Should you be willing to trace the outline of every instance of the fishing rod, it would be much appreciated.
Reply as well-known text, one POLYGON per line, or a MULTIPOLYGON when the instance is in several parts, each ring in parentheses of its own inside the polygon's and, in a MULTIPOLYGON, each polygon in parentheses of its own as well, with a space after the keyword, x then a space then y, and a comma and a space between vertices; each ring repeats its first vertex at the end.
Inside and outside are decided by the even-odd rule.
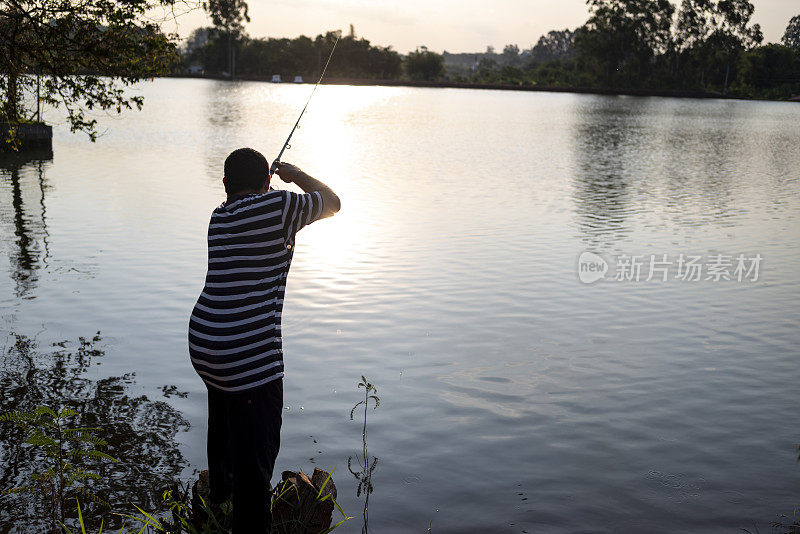
POLYGON ((314 93, 324 77, 326 71, 342 33, 341 30, 336 30, 336 40, 320 76, 313 88, 300 114, 291 131, 277 157, 272 164, 269 171, 271 177, 275 173, 279 166, 281 157, 285 150, 291 148, 290 141, 295 131, 298 127, 300 121, 307 108, 314 93))

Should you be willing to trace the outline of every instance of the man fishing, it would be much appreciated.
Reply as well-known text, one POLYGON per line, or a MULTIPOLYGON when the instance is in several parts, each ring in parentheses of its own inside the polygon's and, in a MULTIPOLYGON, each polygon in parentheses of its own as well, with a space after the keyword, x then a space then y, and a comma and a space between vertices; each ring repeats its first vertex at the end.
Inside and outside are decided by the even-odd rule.
POLYGON ((279 448, 283 403, 283 362, 281 328, 281 314, 285 289, 297 232, 318 219, 329 217, 340 210, 340 199, 329 187, 290 164, 275 162, 272 169, 285 182, 298 185, 305 193, 299 194, 283 190, 270 190, 270 169, 264 155, 250 148, 242 148, 232 152, 225 161, 223 181, 227 200, 212 212, 208 233, 208 271, 204 288, 192 312, 189 327, 189 348, 192 364, 207 386, 209 411, 207 448, 212 506, 233 497, 233 534, 268 534, 271 526, 268 489, 279 448))

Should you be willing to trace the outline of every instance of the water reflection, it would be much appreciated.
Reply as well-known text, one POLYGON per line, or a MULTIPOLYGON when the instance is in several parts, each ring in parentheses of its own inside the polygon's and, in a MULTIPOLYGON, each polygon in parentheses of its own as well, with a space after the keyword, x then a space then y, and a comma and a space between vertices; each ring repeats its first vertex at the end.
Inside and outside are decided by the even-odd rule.
MULTIPOLYGON (((41 405, 53 407, 68 406, 79 412, 74 425, 101 428, 100 435, 109 443, 106 452, 120 459, 119 463, 90 465, 91 459, 86 461, 86 467, 99 473, 101 477, 92 483, 92 491, 109 502, 117 512, 131 512, 131 501, 146 510, 162 511, 161 494, 180 474, 186 463, 175 439, 178 432, 188 430, 188 423, 180 413, 163 401, 154 401, 143 395, 135 395, 130 390, 134 384, 135 373, 105 378, 95 379, 91 370, 104 356, 100 333, 90 338, 79 338, 77 343, 55 343, 50 351, 40 351, 35 339, 13 334, 0 362, 0 413, 15 411, 30 411, 41 405)), ((42 459, 34 448, 23 445, 24 431, 12 424, 0 424, 0 488, 5 489, 22 485, 38 468, 42 459)), ((45 532, 41 499, 30 494, 11 494, 0 500, 0 531, 4 533, 45 532)), ((105 515, 105 528, 118 526, 114 516, 86 502, 84 513, 96 530, 100 515, 105 515)), ((76 517, 75 510, 69 510, 69 517, 76 517)))
POLYGON ((367 534, 369 521, 368 513, 369 505, 369 498, 374 489, 372 482, 372 477, 378 462, 378 457, 370 457, 368 452, 367 435, 367 422, 370 402, 375 410, 380 406, 380 400, 377 394, 377 390, 362 374, 362 380, 357 387, 365 387, 365 399, 356 404, 351 411, 349 419, 353 420, 355 411, 363 404, 364 416, 362 431, 362 453, 356 457, 360 470, 354 468, 352 455, 348 457, 348 469, 358 482, 356 497, 364 496, 362 534, 367 534))
POLYGON ((11 277, 15 283, 15 293, 18 298, 28 296, 35 287, 38 277, 37 271, 49 258, 47 219, 45 200, 45 193, 49 186, 46 184, 44 168, 53 157, 52 150, 37 150, 20 153, 0 153, 0 174, 3 178, 3 184, 9 186, 10 202, 3 200, 3 205, 0 209, 4 226, 10 221, 15 239, 3 239, 12 245, 8 252, 11 269, 11 277), (8 204, 12 209, 8 211, 8 204))
POLYGON ((712 225, 717 228, 739 227, 746 218, 746 210, 768 197, 767 202, 777 207, 785 205, 785 178, 792 175, 797 132, 774 127, 781 111, 773 106, 737 106, 731 103, 596 97, 578 106, 571 134, 574 164, 573 193, 575 215, 582 240, 591 248, 606 249, 630 237, 640 228, 662 234, 666 230, 678 235, 712 225))
POLYGON ((632 230, 627 222, 630 202, 630 172, 628 161, 636 150, 635 136, 640 115, 633 106, 621 113, 612 100, 604 99, 593 100, 576 111, 582 119, 575 122, 573 152, 576 159, 576 171, 573 181, 573 195, 576 206, 575 211, 583 239, 591 249, 601 249, 621 239, 632 230))
POLYGON ((748 143, 743 132, 738 128, 734 115, 723 108, 714 111, 689 115, 686 106, 676 106, 665 112, 663 120, 657 121, 652 129, 656 137, 655 141, 663 162, 661 176, 647 177, 667 185, 663 188, 663 204, 670 216, 683 226, 707 224, 729 224, 735 213, 731 206, 735 201, 734 178, 741 175, 743 171, 741 156, 748 152, 748 143))
MULTIPOLYGON (((219 81, 208 84, 204 110, 209 127, 205 129, 207 137, 205 156, 205 166, 210 183, 215 183, 221 181, 223 174, 223 163, 228 154, 233 150, 240 147, 230 145, 230 140, 226 139, 231 130, 242 127, 246 116, 247 106, 243 99, 244 91, 238 89, 243 82, 227 82, 219 81)), ((246 147, 251 145, 245 142, 246 147)))
POLYGON ((369 498, 374 489, 372 482, 372 477, 378 462, 378 458, 368 454, 368 448, 366 438, 364 434, 362 453, 355 456, 358 469, 354 467, 353 460, 354 456, 348 456, 348 469, 355 478, 358 483, 356 497, 364 496, 363 517, 362 534, 368 534, 368 524, 369 520, 368 516, 369 498))

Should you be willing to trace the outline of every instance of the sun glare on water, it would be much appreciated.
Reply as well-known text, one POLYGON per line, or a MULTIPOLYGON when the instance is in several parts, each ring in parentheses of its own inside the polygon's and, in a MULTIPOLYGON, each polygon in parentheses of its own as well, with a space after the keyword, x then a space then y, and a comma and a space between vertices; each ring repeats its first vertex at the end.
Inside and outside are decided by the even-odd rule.
MULTIPOLYGON (((372 241, 369 202, 363 195, 362 182, 370 178, 364 176, 360 159, 364 152, 370 150, 363 138, 356 135, 356 128, 362 117, 377 106, 387 105, 393 95, 384 88, 339 86, 320 86, 314 95, 290 144, 296 147, 287 151, 282 159, 293 162, 331 187, 342 199, 343 209, 331 220, 316 224, 305 230, 301 240, 303 251, 302 256, 310 261, 313 266, 325 272, 325 278, 335 281, 366 254, 372 241)), ((300 110, 305 101, 298 97, 297 104, 300 110)), ((293 96, 305 95, 310 93, 296 92, 293 96)))

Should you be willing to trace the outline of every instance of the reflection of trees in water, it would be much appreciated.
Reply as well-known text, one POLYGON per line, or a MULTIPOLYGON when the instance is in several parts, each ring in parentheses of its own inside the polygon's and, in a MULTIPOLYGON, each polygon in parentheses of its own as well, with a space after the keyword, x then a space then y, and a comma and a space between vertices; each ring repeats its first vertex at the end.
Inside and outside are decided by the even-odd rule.
POLYGON ((630 110, 626 112, 622 105, 593 100, 591 104, 583 109, 581 118, 576 122, 575 141, 573 150, 576 157, 576 175, 574 179, 574 197, 579 228, 585 241, 590 247, 599 248, 612 244, 630 231, 627 221, 630 209, 629 188, 630 170, 627 165, 631 148, 631 137, 635 134, 638 123, 637 113, 630 110))
POLYGON ((206 129, 208 138, 206 149, 206 163, 205 167, 208 171, 208 177, 212 183, 221 184, 224 160, 232 150, 240 146, 231 146, 231 140, 237 137, 236 132, 245 125, 247 114, 247 108, 244 99, 245 93, 242 89, 241 82, 232 82, 215 81, 207 85, 206 105, 204 109, 209 125, 206 129))
POLYGON ((44 168, 45 162, 52 159, 52 152, 47 149, 22 153, 0 155, 0 175, 10 187, 12 213, 8 214, 6 206, 0 207, 3 219, 10 218, 12 223, 14 238, 3 239, 14 244, 9 254, 12 271, 11 275, 16 283, 16 293, 18 297, 27 295, 35 286, 37 279, 37 270, 48 258, 48 235, 46 223, 45 192, 48 187, 45 181, 44 168), (29 200, 26 206, 26 197, 34 195, 38 197, 38 206, 34 206, 29 200), (32 175, 34 180, 24 179, 32 175))
POLYGON ((769 174, 776 161, 783 161, 775 177, 794 168, 795 151, 789 150, 791 135, 784 137, 765 135, 761 125, 735 103, 698 102, 683 100, 598 97, 579 108, 580 117, 575 122, 573 149, 577 169, 574 181, 574 198, 579 229, 585 242, 597 247, 612 246, 632 230, 634 222, 649 227, 705 228, 709 225, 720 227, 736 225, 752 201, 746 193, 754 178, 769 174), (777 159, 770 150, 776 143, 788 157, 777 159))
POLYGON ((735 126, 735 121, 727 114, 717 117, 699 115, 687 119, 685 111, 675 110, 665 125, 667 140, 663 144, 667 169, 665 193, 663 202, 671 218, 681 226, 698 226, 710 224, 728 225, 737 214, 733 207, 733 180, 744 175, 748 166, 760 158, 761 147, 750 153, 747 140, 749 136, 735 126))
MULTIPOLYGON (((89 371, 103 356, 99 335, 89 339, 80 338, 76 348, 67 343, 56 344, 50 353, 40 353, 35 342, 24 336, 14 335, 10 346, 3 351, 0 375, 0 413, 16 410, 29 411, 40 405, 55 407, 67 405, 79 412, 74 426, 100 427, 103 438, 109 443, 105 451, 121 460, 116 464, 87 465, 101 474, 101 479, 93 482, 93 491, 111 503, 116 509, 127 513, 133 511, 129 503, 134 503, 146 510, 162 510, 161 494, 180 474, 185 462, 175 439, 177 432, 188 430, 188 423, 180 413, 163 401, 153 401, 144 396, 132 396, 127 389, 134 383, 134 374, 98 379, 89 378, 89 371)), ((0 433, 0 489, 21 485, 42 461, 31 447, 23 446, 24 435, 22 430, 11 424, 1 424, 0 433)), ((6 495, 0 501, 0 533, 37 531, 38 522, 44 515, 37 500, 30 495, 6 495)), ((87 504, 90 514, 102 512, 100 508, 87 504)), ((110 518, 114 523, 114 516, 106 515, 106 527, 110 518)))

